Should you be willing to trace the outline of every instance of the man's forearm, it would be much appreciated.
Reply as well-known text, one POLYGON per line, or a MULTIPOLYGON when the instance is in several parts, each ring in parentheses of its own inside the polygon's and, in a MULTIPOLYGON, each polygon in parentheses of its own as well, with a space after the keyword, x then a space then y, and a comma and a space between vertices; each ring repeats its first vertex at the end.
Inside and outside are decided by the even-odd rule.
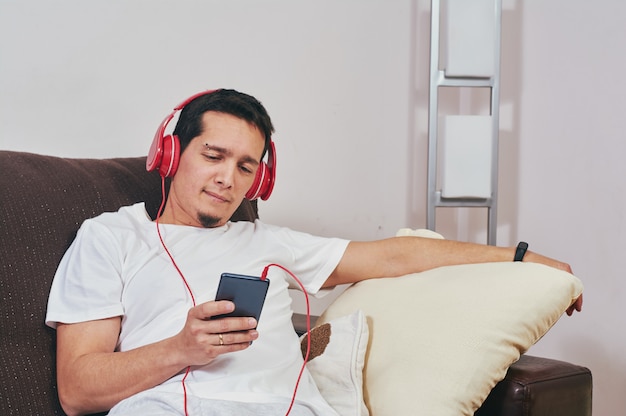
MULTIPOLYGON (((413 237, 397 237, 371 242, 351 242, 348 246, 341 261, 325 285, 330 286, 355 282, 371 278, 401 276, 406 274, 419 272, 443 266, 463 264, 508 261, 513 261, 516 248, 508 247, 501 247, 447 240, 413 237)), ((528 251, 523 261, 537 262, 571 272, 569 265, 532 252, 528 251)))
MULTIPOLYGON (((57 351, 58 361, 58 377, 59 397, 63 408, 69 415, 94 413, 108 410, 120 401, 132 395, 155 386, 177 374, 183 367, 175 355, 170 353, 171 349, 169 344, 173 341, 169 339, 127 352, 90 352, 84 354, 68 351, 73 348, 71 342, 64 342, 57 351)), ((59 335, 68 340, 75 335, 67 332, 79 330, 73 325, 58 327, 59 335)))

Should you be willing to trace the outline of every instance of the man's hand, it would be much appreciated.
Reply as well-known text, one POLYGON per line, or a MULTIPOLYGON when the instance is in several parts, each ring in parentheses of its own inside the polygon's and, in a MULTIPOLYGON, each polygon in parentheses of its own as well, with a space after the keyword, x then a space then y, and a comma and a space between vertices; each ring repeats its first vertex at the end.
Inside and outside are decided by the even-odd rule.
POLYGON ((210 318, 234 311, 234 304, 229 301, 211 301, 199 305, 189 310, 185 325, 181 331, 175 338, 178 345, 176 351, 183 355, 181 362, 188 363, 185 365, 206 365, 221 354, 240 351, 249 347, 252 342, 258 338, 258 333, 256 329, 257 323, 255 319, 250 317, 233 317, 217 319, 210 318))
MULTIPOLYGON (((565 271, 569 273, 573 273, 570 265, 538 254, 528 251, 526 256, 524 257, 524 261, 529 261, 533 262, 540 263, 565 271)), ((582 310, 583 302, 583 295, 581 294, 569 307, 566 311, 567 315, 570 316, 576 311, 580 312, 582 310)))
POLYGON ((580 312, 582 310, 583 302, 583 294, 581 294, 576 300, 566 311, 567 315, 570 316, 576 311, 580 312))

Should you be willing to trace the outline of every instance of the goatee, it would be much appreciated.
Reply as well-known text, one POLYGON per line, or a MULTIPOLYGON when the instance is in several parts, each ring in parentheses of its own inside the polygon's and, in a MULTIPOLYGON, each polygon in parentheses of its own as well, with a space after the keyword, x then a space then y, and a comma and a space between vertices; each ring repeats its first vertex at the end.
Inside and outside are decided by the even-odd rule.
POLYGON ((205 214, 198 214, 198 220, 201 225, 205 228, 212 228, 216 226, 220 223, 221 219, 221 218, 216 217, 205 214))

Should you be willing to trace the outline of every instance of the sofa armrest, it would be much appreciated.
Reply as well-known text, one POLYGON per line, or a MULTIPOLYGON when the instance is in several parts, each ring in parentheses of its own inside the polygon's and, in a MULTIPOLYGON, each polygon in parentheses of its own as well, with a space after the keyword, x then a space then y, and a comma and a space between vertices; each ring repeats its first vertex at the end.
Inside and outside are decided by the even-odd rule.
POLYGON ((573 416, 590 416, 592 412, 592 375, 588 368, 557 360, 526 355, 522 355, 519 360, 510 367, 505 378, 495 386, 481 407, 475 414, 480 416, 487 415, 527 416, 552 416, 558 414, 573 416))

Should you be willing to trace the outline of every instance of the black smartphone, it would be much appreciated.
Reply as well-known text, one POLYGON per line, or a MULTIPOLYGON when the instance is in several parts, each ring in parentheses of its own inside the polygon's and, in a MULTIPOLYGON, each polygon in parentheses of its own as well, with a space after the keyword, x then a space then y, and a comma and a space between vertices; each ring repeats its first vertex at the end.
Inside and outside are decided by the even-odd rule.
POLYGON ((254 317, 258 323, 269 286, 269 279, 261 280, 259 277, 229 273, 222 273, 215 300, 227 300, 232 301, 235 305, 235 310, 231 313, 214 316, 212 319, 228 317, 254 317))

